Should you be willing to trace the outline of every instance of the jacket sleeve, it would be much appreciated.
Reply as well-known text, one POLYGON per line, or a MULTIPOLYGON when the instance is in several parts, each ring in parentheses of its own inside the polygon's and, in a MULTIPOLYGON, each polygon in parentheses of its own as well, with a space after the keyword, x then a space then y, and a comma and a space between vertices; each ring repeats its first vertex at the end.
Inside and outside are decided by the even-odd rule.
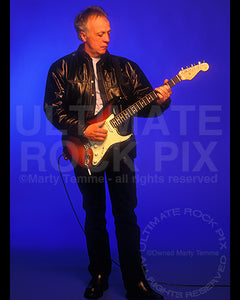
MULTIPOLYGON (((138 100, 143 97, 149 93, 153 91, 153 89, 150 83, 145 75, 138 65, 135 63, 131 62, 131 72, 129 73, 131 78, 132 92, 131 91, 132 96, 131 96, 134 100, 134 102, 138 100)), ((169 98, 163 103, 165 104, 157 104, 155 100, 147 106, 142 110, 138 112, 137 116, 140 117, 154 117, 159 116, 169 107, 171 103, 171 99, 169 98)))
POLYGON ((67 101, 65 87, 66 89, 66 81, 63 68, 63 62, 60 67, 58 63, 54 63, 50 68, 48 73, 45 91, 44 104, 44 111, 48 120, 59 130, 65 135, 79 136, 84 134, 85 124, 81 124, 76 116, 73 115, 69 110, 66 101, 67 101))

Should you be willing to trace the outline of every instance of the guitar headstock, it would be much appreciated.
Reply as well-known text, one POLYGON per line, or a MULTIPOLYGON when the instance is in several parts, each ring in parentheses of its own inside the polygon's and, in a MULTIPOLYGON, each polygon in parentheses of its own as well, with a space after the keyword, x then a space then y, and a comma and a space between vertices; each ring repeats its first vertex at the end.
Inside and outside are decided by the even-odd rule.
POLYGON ((182 80, 192 80, 200 71, 204 71, 204 72, 208 70, 209 69, 209 65, 205 62, 203 60, 202 64, 201 62, 198 62, 198 64, 191 65, 190 67, 182 68, 178 75, 181 79, 182 80))

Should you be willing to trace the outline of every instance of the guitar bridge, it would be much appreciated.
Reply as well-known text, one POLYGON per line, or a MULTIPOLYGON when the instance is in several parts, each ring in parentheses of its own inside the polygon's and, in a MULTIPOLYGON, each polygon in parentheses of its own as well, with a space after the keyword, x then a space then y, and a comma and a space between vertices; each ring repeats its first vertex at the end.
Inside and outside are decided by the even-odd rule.
POLYGON ((91 144, 88 140, 87 142, 84 142, 83 145, 86 151, 90 150, 91 146, 91 144))

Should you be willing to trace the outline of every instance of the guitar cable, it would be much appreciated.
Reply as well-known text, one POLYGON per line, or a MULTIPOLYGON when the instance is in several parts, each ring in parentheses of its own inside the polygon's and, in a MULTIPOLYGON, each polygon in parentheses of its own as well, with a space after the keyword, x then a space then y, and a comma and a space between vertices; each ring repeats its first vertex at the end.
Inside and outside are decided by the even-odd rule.
MULTIPOLYGON (((81 229, 85 236, 85 231, 79 219, 75 209, 72 202, 65 183, 64 180, 64 178, 63 178, 60 166, 60 161, 61 157, 65 157, 64 158, 66 161, 67 159, 62 153, 58 158, 58 167, 60 176, 66 193, 68 199, 71 207, 76 218, 79 225, 81 229)), ((115 261, 112 259, 111 259, 113 263, 117 265, 119 268, 120 266, 120 264, 115 261)))
MULTIPOLYGON (((65 160, 69 159, 65 157, 64 154, 60 154, 58 158, 58 168, 61 179, 66 193, 68 199, 71 207, 79 225, 81 229, 85 236, 85 231, 79 219, 75 209, 72 202, 66 186, 61 170, 60 165, 60 160, 62 156, 65 160)), ((215 285, 197 284, 188 284, 176 283, 162 282, 147 280, 150 283, 168 285, 174 286, 193 287, 230 287, 230 285, 220 284, 222 285, 215 285)), ((111 260, 114 264, 120 268, 120 264, 114 260, 112 258, 111 260)))

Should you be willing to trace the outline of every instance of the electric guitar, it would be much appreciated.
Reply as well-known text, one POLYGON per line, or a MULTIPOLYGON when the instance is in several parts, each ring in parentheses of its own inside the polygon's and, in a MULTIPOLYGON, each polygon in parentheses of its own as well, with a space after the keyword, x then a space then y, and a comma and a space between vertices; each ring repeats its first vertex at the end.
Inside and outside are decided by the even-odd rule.
MULTIPOLYGON (((119 135, 118 126, 120 125, 132 116, 152 102, 159 98, 156 93, 157 92, 153 91, 148 94, 131 105, 121 112, 116 115, 112 114, 114 102, 111 102, 104 108, 93 118, 87 121, 88 124, 93 124, 105 120, 105 124, 101 127, 108 131, 106 139, 102 142, 97 142, 89 140, 84 137, 83 138, 71 136, 68 136, 64 141, 64 148, 65 146, 72 160, 82 167, 87 167, 90 176, 91 174, 91 169, 100 165, 108 151, 114 144, 126 141, 133 135, 131 134, 125 136, 119 135)), ((182 68, 180 72, 166 83, 171 88, 182 80, 191 80, 201 71, 206 71, 209 69, 209 65, 203 61, 189 67, 182 68)))

